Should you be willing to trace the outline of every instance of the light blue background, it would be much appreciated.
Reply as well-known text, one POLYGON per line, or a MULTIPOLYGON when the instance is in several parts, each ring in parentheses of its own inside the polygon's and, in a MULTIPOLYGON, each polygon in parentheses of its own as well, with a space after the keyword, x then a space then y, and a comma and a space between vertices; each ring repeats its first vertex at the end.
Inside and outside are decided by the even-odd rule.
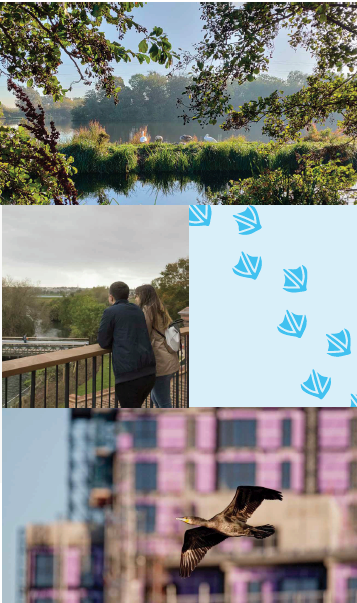
POLYGON ((356 269, 357 249, 357 208, 341 206, 331 207, 311 206, 257 207, 262 229, 254 234, 246 236, 239 235, 238 226, 233 216, 245 210, 246 206, 212 207, 212 217, 210 226, 190 226, 190 407, 230 406, 351 406, 351 393, 357 393, 357 273, 356 269), (292 294, 284 291, 283 268, 294 269, 304 264, 308 271, 307 292, 292 294), (237 264, 242 251, 254 256, 262 256, 262 270, 256 281, 234 275, 232 268, 237 264), (304 393, 299 386, 308 379, 312 369, 332 379, 331 389, 323 400, 304 393), (283 335, 276 328, 284 319, 286 310, 307 316, 307 327, 302 339, 283 335), (327 333, 338 333, 344 328, 350 330, 352 355, 335 358, 328 355, 327 333))

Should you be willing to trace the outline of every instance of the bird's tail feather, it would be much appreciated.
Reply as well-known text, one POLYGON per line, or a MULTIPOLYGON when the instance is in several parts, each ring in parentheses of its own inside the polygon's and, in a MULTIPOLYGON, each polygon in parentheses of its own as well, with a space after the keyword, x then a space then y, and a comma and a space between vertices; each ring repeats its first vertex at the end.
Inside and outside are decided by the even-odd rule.
POLYGON ((268 537, 274 534, 275 530, 274 526, 268 524, 266 525, 254 527, 251 527, 249 536, 253 537, 257 539, 263 539, 268 537))

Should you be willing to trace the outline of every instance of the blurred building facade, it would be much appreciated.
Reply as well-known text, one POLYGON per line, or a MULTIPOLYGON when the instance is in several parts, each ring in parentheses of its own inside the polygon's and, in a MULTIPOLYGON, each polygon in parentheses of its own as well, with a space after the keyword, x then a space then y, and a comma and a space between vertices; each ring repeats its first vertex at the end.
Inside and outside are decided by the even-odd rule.
MULTIPOLYGON (((357 409, 222 409, 207 409, 127 411, 72 411, 70 434, 69 517, 85 523, 98 522, 104 529, 103 574, 105 603, 333 603, 357 603, 357 409), (276 528, 275 536, 261 541, 247 538, 229 539, 209 552, 190 577, 184 580, 179 577, 180 554, 186 525, 174 518, 187 515, 211 517, 228 505, 238 484, 265 486, 283 491, 285 501, 265 501, 249 521, 253 526, 271 522, 276 528)), ((76 580, 77 590, 72 587, 67 603, 88 603, 76 580)), ((37 593, 37 598, 27 599, 33 603, 57 603, 57 599, 45 598, 37 593)), ((97 591, 88 601, 102 603, 97 591)))

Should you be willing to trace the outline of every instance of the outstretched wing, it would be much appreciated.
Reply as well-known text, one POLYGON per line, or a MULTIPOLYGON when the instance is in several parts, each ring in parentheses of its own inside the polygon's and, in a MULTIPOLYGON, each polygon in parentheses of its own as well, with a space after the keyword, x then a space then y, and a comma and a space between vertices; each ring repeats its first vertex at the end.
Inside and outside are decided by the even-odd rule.
POLYGON ((224 511, 220 514, 227 516, 234 517, 239 517, 244 519, 248 519, 260 505, 265 500, 282 500, 282 493, 278 491, 262 487, 248 486, 239 486, 236 491, 234 498, 224 511))
POLYGON ((184 543, 182 549, 180 567, 180 577, 188 577, 203 558, 209 549, 223 541, 228 537, 213 529, 202 527, 197 527, 199 528, 190 529, 185 532, 184 543))

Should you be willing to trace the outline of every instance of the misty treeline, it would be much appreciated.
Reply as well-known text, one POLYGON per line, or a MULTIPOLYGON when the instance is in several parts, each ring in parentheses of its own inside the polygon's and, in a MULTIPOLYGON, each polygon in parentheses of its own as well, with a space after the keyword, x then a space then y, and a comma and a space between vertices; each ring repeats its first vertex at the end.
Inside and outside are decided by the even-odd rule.
MULTIPOLYGON (((183 98, 182 93, 191 82, 191 78, 184 75, 165 76, 153 71, 147 75, 136 74, 131 77, 126 85, 122 78, 116 77, 116 86, 120 86, 119 103, 115 105, 112 98, 106 98, 104 90, 89 90, 83 98, 70 99, 65 97, 62 102, 54 102, 51 96, 42 96, 35 90, 27 87, 26 91, 35 105, 41 104, 45 111, 57 120, 70 119, 79 122, 84 122, 92 120, 125 122, 138 120, 151 122, 160 121, 170 121, 176 119, 182 111, 176 104, 178 98, 183 98)), ((241 85, 234 81, 229 87, 232 105, 236 109, 245 102, 268 96, 276 90, 283 90, 285 94, 291 94, 301 89, 306 83, 307 74, 297 71, 291 71, 285 79, 264 74, 259 76, 252 82, 246 82, 241 85)), ((14 117, 22 113, 17 109, 9 109, 4 106, 4 117, 14 117)))
MULTIPOLYGON (((2 281, 3 311, 3 336, 9 336, 21 337, 26 333, 28 337, 35 335, 36 320, 41 320, 41 332, 52 324, 58 325, 67 330, 70 337, 87 337, 91 343, 96 341, 97 333, 103 311, 109 304, 107 286, 99 286, 69 294, 60 298, 39 298, 41 288, 35 287, 29 280, 18 281, 6 276, 2 281)), ((179 318, 178 312, 189 305, 189 258, 181 258, 176 262, 167 264, 165 268, 152 283, 173 319, 179 318)), ((134 297, 129 300, 134 303, 134 297)))

